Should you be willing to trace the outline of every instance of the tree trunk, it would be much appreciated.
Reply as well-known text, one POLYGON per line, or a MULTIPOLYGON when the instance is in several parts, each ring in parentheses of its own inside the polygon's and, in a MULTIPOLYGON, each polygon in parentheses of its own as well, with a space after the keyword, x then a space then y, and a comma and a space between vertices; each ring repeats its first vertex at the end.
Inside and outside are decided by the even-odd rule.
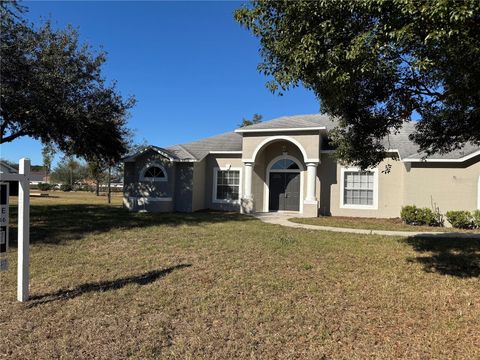
POLYGON ((97 178, 96 183, 96 196, 99 196, 100 182, 97 178))
POLYGON ((111 204, 111 165, 108 170, 108 204, 111 204))

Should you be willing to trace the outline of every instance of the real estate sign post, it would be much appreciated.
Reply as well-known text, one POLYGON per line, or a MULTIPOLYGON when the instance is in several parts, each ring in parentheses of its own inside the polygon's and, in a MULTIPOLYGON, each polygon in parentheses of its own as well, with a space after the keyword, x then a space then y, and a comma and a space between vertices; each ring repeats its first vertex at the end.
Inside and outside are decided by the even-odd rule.
POLYGON ((8 269, 8 265, 6 255, 8 248, 8 222, 9 220, 8 207, 9 183, 0 183, 0 271, 5 271, 8 269))
MULTIPOLYGON (((30 160, 22 158, 19 163, 19 170, 18 174, 14 173, 0 173, 0 181, 18 181, 19 185, 18 204, 18 257, 17 280, 17 300, 22 302, 28 300, 29 294, 29 231, 30 223, 29 219, 30 211, 30 160)), ((7 249, 8 227, 8 203, 6 199, 6 216, 1 220, 2 232, 3 237, 3 230, 5 227, 5 253, 7 249)), ((5 200, 8 196, 8 187, 5 198, 5 200)), ((0 251, 3 251, 3 244, 0 251)), ((3 194, 2 196, 2 205, 3 203, 3 194)), ((3 204, 1 208, 3 209, 3 204)))

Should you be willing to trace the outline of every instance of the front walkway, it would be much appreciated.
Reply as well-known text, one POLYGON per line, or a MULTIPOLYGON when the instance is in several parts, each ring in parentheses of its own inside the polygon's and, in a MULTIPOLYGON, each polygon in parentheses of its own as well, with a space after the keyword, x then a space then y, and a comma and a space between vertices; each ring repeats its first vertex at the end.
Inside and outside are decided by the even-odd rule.
POLYGON ((344 233, 376 235, 391 236, 414 237, 428 237, 461 238, 480 239, 480 234, 453 232, 426 232, 404 231, 374 230, 335 227, 295 223, 288 220, 288 219, 301 216, 296 212, 270 212, 268 213, 256 213, 252 215, 266 223, 279 225, 289 227, 316 230, 328 231, 344 233))

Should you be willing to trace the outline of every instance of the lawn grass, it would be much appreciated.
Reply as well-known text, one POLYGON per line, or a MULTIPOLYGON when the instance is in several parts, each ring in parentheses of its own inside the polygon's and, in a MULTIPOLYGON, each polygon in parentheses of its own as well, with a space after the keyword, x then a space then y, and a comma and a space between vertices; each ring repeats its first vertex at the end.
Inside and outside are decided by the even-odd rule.
POLYGON ((480 358, 480 241, 465 239, 420 239, 344 234, 288 228, 263 223, 256 219, 236 214, 205 212, 190 214, 135 214, 87 194, 60 194, 60 198, 32 199, 31 300, 26 303, 15 302, 16 249, 12 248, 8 256, 12 270, 0 274, 0 358, 64 359, 259 358, 365 359, 480 358))
POLYGON ((316 218, 292 218, 288 220, 297 223, 313 225, 348 228, 372 230, 406 231, 417 232, 451 232, 474 233, 479 233, 480 230, 471 230, 459 229, 448 227, 418 226, 405 224, 400 218, 383 219, 377 218, 362 218, 334 216, 321 216, 316 218))

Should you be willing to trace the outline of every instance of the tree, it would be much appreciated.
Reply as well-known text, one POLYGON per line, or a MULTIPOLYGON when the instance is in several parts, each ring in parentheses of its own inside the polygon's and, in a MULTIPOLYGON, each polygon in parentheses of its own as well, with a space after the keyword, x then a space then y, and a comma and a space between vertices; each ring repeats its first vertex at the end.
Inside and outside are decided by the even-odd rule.
POLYGON ((78 160, 71 156, 64 156, 59 162, 51 174, 51 179, 56 182, 64 184, 68 184, 72 186, 81 180, 85 179, 88 175, 88 170, 87 166, 79 162, 78 160))
POLYGON ((480 6, 479 0, 449 1, 426 1, 408 0, 316 1, 299 0, 295 1, 254 1, 251 5, 238 9, 235 14, 236 20, 260 38, 262 62, 258 66, 259 71, 272 78, 266 85, 274 92, 281 92, 300 84, 313 91, 320 101, 322 111, 338 119, 340 125, 332 135, 339 159, 364 168, 376 164, 384 158, 388 149, 388 136, 397 131, 414 116, 420 118, 411 137, 427 155, 448 152, 462 147, 467 143, 480 145, 480 6))
POLYGON ((1 24, 0 35, 1 71, 0 145, 23 136, 29 136, 45 143, 54 143, 58 149, 67 154, 80 156, 87 159, 106 158, 118 161, 127 149, 125 137, 128 132, 126 125, 128 111, 134 104, 134 98, 123 99, 114 84, 107 85, 101 71, 107 55, 103 52, 95 52, 86 44, 80 44, 78 31, 70 26, 65 29, 55 30, 48 21, 35 28, 20 17, 25 10, 14 2, 0 1, 1 24))
POLYGON ((99 196, 100 188, 100 183, 106 180, 107 176, 106 172, 108 168, 108 164, 103 161, 99 160, 92 160, 87 163, 87 164, 89 175, 94 181, 95 179, 96 189, 96 196, 99 196))
POLYGON ((255 113, 252 118, 251 120, 244 118, 243 117, 241 124, 240 122, 239 127, 243 127, 255 124, 261 123, 263 118, 263 116, 259 114, 255 113))
POLYGON ((48 143, 43 145, 42 149, 42 153, 43 165, 45 173, 45 178, 48 179, 50 171, 51 171, 51 167, 54 155, 55 155, 55 150, 54 146, 50 143, 48 143))

